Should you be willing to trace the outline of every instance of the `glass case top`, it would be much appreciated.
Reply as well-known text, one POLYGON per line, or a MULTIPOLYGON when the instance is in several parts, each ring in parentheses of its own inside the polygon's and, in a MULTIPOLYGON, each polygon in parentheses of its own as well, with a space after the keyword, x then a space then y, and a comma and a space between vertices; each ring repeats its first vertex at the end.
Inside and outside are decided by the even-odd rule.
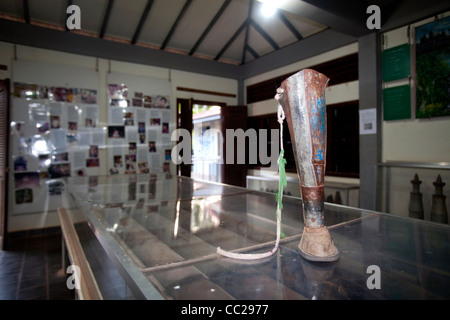
POLYGON ((325 203, 325 224, 341 254, 337 262, 315 263, 304 260, 298 253, 298 246, 304 226, 301 198, 284 196, 281 220, 281 237, 279 250, 269 258, 253 261, 244 261, 227 258, 217 253, 217 248, 242 253, 267 252, 273 248, 277 233, 276 200, 274 194, 162 174, 154 175, 68 178, 67 187, 77 206, 81 206, 105 249, 116 256, 119 263, 141 290, 150 287, 166 299, 421 299, 450 298, 450 240, 450 226, 333 204, 325 203), (369 278, 378 270, 381 281, 381 289, 374 287, 377 278, 369 278))
MULTIPOLYGON (((277 204, 275 195, 221 184, 195 180, 183 177, 168 176, 162 174, 135 177, 120 176, 73 179, 67 181, 72 194, 77 198, 77 202, 82 204, 89 219, 95 219, 111 235, 125 247, 141 268, 149 268, 192 259, 196 259, 215 254, 218 247, 225 250, 236 250, 241 251, 275 242, 277 234, 277 223, 276 214, 277 204)), ((284 196, 281 219, 281 241, 300 236, 303 228, 302 202, 299 198, 284 196)), ((368 214, 360 210, 345 210, 338 206, 331 207, 327 205, 325 223, 330 226, 355 219, 368 214)))

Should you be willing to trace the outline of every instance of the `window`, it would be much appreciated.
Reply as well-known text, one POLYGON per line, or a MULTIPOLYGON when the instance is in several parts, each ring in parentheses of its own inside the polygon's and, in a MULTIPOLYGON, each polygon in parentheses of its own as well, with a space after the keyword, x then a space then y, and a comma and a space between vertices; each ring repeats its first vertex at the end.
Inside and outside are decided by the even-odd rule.
POLYGON ((353 177, 358 179, 359 175, 359 105, 358 101, 354 101, 331 105, 327 105, 327 152, 326 175, 333 176, 353 177))
MULTIPOLYGON (((331 176, 335 176, 359 178, 359 108, 358 101, 353 101, 344 103, 331 105, 327 105, 327 146, 326 175, 331 176)), ((277 115, 274 113, 261 116, 249 117, 248 122, 249 127, 259 132, 259 129, 266 129, 269 131, 272 129, 279 129, 279 125, 277 121, 277 115)), ((283 127, 283 142, 284 146, 287 172, 296 172, 296 167, 289 130, 286 123, 283 127)), ((258 157, 258 164, 249 164, 249 169, 257 169, 270 166, 261 164, 258 157)), ((270 152, 270 134, 268 134, 267 150, 270 152)))

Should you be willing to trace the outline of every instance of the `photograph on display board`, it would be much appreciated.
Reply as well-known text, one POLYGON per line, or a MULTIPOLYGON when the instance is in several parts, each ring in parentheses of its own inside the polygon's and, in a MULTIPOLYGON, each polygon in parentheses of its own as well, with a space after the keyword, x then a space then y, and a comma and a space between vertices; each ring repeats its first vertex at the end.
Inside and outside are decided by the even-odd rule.
POLYGON ((122 168, 123 166, 123 164, 122 155, 116 155, 112 157, 114 158, 114 167, 117 168, 122 168))
POLYGON ((72 134, 76 134, 78 131, 78 123, 76 122, 68 122, 69 133, 72 134))
POLYGON ((90 104, 96 104, 97 102, 97 90, 86 89, 74 88, 73 93, 74 91, 74 96, 73 100, 75 103, 90 104))
POLYGON ((165 159, 166 161, 170 161, 171 159, 171 154, 172 150, 170 149, 166 149, 165 152, 165 159))
POLYGON ((126 167, 125 174, 136 174, 136 164, 133 162, 128 162, 130 163, 126 163, 126 167))
POLYGON ((129 154, 125 155, 125 157, 126 163, 136 163, 136 154, 129 154))
POLYGON ((85 127, 88 128, 95 128, 96 126, 95 119, 87 118, 85 120, 85 127))
POLYGON ((99 167, 99 158, 89 158, 87 159, 86 160, 86 167, 99 167))
POLYGON ((149 173, 149 171, 148 162, 144 161, 146 162, 139 162, 138 164, 140 174, 141 173, 149 173))
POLYGON ((124 113, 124 125, 127 126, 134 126, 134 113, 129 111, 128 111, 124 113))
POLYGON ((133 142, 130 142, 129 145, 129 154, 136 154, 137 152, 137 143, 133 142))
POLYGON ((98 151, 99 153, 98 146, 96 145, 91 145, 89 148, 89 157, 92 158, 98 158, 98 151))
POLYGON ((156 145, 155 141, 150 141, 149 144, 149 152, 156 152, 156 145))
POLYGON ((124 126, 109 126, 108 129, 108 137, 111 138, 125 138, 125 130, 124 126))
POLYGON ((64 152, 62 153, 57 153, 53 155, 52 156, 52 162, 66 162, 69 160, 68 156, 68 152, 64 152))
POLYGON ((20 156, 14 160, 14 170, 17 171, 27 171, 27 161, 24 157, 20 156))
POLYGON ((38 172, 19 172, 14 174, 15 184, 15 188, 18 189, 28 188, 39 187, 40 185, 40 173, 38 172))
POLYGON ((41 86, 36 84, 32 84, 19 82, 14 82, 13 87, 13 96, 18 98, 35 99, 47 99, 48 97, 48 88, 45 86, 41 86))
POLYGON ((71 164, 69 163, 63 163, 59 164, 51 164, 48 169, 48 173, 50 178, 58 178, 67 177, 71 175, 71 164))
POLYGON ((21 204, 32 203, 33 201, 33 190, 29 188, 25 189, 17 190, 15 192, 15 204, 21 204))
POLYGON ((78 141, 77 136, 77 134, 68 134, 67 137, 67 143, 73 143, 78 141))
POLYGON ((150 125, 153 126, 160 126, 161 124, 161 119, 159 118, 150 118, 150 125))
POLYGON ((50 100, 52 100, 60 102, 72 102, 73 100, 73 90, 72 88, 58 87, 52 87, 49 89, 48 96, 50 100))
POLYGON ((37 99, 39 98, 38 90, 38 86, 35 84, 22 83, 20 82, 15 82, 13 86, 13 96, 16 97, 20 98, 37 99))
POLYGON ((47 182, 46 181, 47 190, 47 194, 50 196, 60 195, 64 194, 65 190, 65 185, 63 181, 59 180, 52 180, 47 182))
POLYGON ((110 99, 110 106, 123 107, 129 107, 130 103, 129 104, 129 100, 125 99, 110 99))
POLYGON ((56 115, 50 115, 50 128, 53 129, 57 129, 61 127, 60 116, 56 115))
POLYGON ((152 108, 152 96, 148 95, 144 95, 144 107, 147 108, 152 108))
POLYGON ((136 154, 128 154, 126 155, 125 156, 125 174, 136 174, 137 167, 136 166, 136 154))
POLYGON ((168 134, 169 132, 169 124, 165 122, 163 122, 162 125, 162 133, 164 134, 168 134))
POLYGON ((127 99, 128 97, 128 89, 126 85, 122 84, 108 84, 108 97, 111 99, 116 99, 120 100, 127 99))
POLYGON ((157 108, 166 109, 170 108, 170 100, 169 96, 167 96, 157 95, 154 100, 153 105, 154 108, 157 108))
POLYGON ((83 168, 79 168, 81 169, 76 170, 76 175, 82 177, 82 176, 86 176, 87 174, 85 169, 83 168))
POLYGON ((141 98, 133 98, 132 101, 132 106, 135 107, 143 107, 143 99, 141 98))
POLYGON ((138 133, 145 133, 145 122, 138 122, 138 133))

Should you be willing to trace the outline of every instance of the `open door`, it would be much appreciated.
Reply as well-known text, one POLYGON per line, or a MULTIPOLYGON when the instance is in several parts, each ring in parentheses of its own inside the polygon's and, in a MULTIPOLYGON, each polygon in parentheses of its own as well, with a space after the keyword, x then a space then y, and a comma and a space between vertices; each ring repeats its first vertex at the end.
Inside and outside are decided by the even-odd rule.
POLYGON ((0 80, 0 250, 4 250, 6 246, 7 224, 7 210, 8 188, 7 184, 8 180, 8 152, 9 130, 9 87, 10 83, 9 80, 0 80))
POLYGON ((248 129, 247 110, 247 106, 226 106, 221 108, 222 133, 224 139, 223 148, 223 157, 224 163, 222 166, 222 183, 243 187, 246 187, 246 180, 248 165, 247 160, 242 164, 237 164, 237 158, 238 152, 244 152, 247 156, 248 150, 248 142, 246 142, 244 150, 238 148, 238 143, 234 142, 234 164, 230 164, 226 162, 227 156, 227 143, 231 142, 226 140, 226 129, 242 129, 245 133, 248 129))
MULTIPOLYGON (((188 130, 192 134, 193 125, 192 120, 192 115, 193 99, 177 99, 177 128, 182 128, 188 130)), ((183 161, 178 167, 177 171, 179 175, 189 177, 191 176, 191 164, 185 164, 183 161)))

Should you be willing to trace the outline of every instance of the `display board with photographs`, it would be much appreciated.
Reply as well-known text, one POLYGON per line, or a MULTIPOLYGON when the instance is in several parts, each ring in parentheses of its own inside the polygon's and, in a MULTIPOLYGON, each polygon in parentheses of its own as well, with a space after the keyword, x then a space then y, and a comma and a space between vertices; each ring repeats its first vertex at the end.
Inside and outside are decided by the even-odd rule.
POLYGON ((171 140, 172 114, 170 94, 171 87, 168 80, 124 74, 114 73, 109 76, 108 83, 108 127, 107 131, 108 145, 108 171, 110 175, 123 174, 140 174, 165 172, 172 175, 174 169, 170 158, 172 145, 171 140))
POLYGON ((25 61, 17 61, 14 67, 14 80, 12 84, 11 114, 10 159, 12 163, 10 177, 11 194, 10 203, 13 214, 30 213, 39 213, 56 210, 62 204, 65 188, 62 178, 73 176, 93 176, 99 174, 99 158, 98 149, 106 144, 106 131, 98 125, 99 117, 98 94, 98 74, 89 70, 80 70, 79 68, 65 69, 58 65, 25 61), (61 78, 61 69, 66 70, 65 79, 61 78), (71 81, 71 76, 77 76, 78 81, 71 81), (75 87, 70 85, 83 85, 83 87, 75 87), (46 77, 38 78, 44 73, 46 77))

